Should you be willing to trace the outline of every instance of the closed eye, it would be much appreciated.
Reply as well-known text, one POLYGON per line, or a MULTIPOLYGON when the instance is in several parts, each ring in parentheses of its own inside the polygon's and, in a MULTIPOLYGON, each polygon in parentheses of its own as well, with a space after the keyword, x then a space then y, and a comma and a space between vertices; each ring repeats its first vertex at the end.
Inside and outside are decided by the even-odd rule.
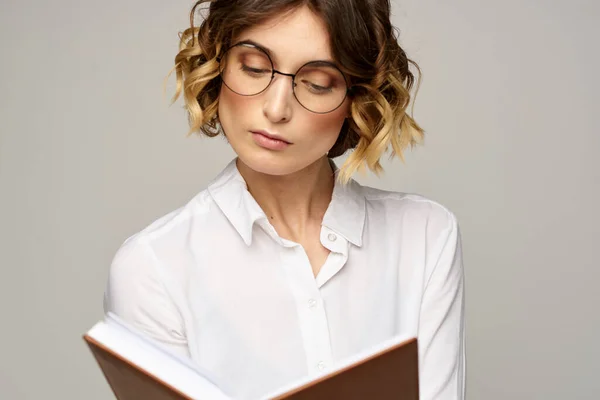
POLYGON ((270 70, 260 69, 250 67, 244 64, 242 64, 241 67, 242 70, 251 74, 261 74, 270 73, 270 70))
POLYGON ((308 88, 311 92, 320 94, 323 93, 327 93, 332 92, 333 87, 325 87, 318 85, 315 84, 308 81, 303 81, 303 82, 308 88))

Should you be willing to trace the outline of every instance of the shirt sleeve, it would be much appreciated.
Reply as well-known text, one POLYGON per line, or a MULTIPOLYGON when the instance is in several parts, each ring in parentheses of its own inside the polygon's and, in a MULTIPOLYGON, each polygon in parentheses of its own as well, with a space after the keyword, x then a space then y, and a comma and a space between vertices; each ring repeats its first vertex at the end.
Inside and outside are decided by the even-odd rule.
POLYGON ((465 396, 465 366, 464 303, 464 280, 460 231, 455 216, 450 212, 450 226, 446 233, 440 236, 441 250, 438 257, 433 260, 434 264, 424 289, 420 312, 418 341, 420 364, 420 399, 425 400, 463 400, 465 396))
POLYGON ((148 244, 140 240, 130 239, 123 244, 115 256, 110 267, 109 275, 104 296, 104 311, 113 313, 135 328, 143 332, 153 339, 164 345, 170 350, 180 355, 189 356, 189 352, 184 329, 183 319, 172 299, 169 295, 162 280, 157 260, 152 250, 148 244))

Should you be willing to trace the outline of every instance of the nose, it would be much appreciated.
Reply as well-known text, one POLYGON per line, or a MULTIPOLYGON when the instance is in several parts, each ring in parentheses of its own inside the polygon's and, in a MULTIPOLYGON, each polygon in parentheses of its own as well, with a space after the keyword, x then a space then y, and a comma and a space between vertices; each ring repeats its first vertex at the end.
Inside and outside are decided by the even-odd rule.
POLYGON ((270 85, 264 93, 264 99, 263 110, 264 114, 271 122, 275 123, 289 121, 292 116, 292 104, 294 100, 292 77, 284 76, 276 73, 270 85))

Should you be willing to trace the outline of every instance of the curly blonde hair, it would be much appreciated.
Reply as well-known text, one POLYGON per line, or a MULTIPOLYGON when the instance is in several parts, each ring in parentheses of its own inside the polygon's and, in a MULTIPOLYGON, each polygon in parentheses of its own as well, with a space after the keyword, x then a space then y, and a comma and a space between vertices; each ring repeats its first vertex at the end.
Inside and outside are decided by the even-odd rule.
POLYGON ((198 0, 190 12, 190 27, 180 34, 180 47, 175 59, 175 65, 169 74, 176 71, 176 88, 173 103, 183 94, 190 124, 189 134, 196 132, 212 137, 220 134, 217 112, 221 82, 217 57, 232 44, 232 40, 242 31, 272 18, 306 6, 322 18, 329 30, 332 53, 350 83, 351 115, 344 123, 336 142, 329 152, 330 159, 354 149, 341 168, 338 177, 341 182, 347 182, 354 173, 367 167, 378 175, 383 170, 379 160, 386 151, 391 150, 391 157, 397 156, 404 161, 403 152, 422 141, 425 132, 407 112, 415 77, 408 67, 414 66, 419 74, 415 94, 419 88, 421 73, 418 65, 410 59, 399 45, 397 31, 390 22, 391 4, 389 0, 198 0), (197 28, 194 23, 198 9, 204 13, 202 23, 197 28))

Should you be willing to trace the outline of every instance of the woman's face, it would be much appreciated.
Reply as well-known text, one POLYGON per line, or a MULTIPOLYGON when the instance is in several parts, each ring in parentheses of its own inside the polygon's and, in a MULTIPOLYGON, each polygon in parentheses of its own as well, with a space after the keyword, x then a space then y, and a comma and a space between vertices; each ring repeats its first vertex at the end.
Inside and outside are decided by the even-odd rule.
MULTIPOLYGON (((229 142, 241 161, 255 171, 271 175, 287 175, 301 170, 323 158, 335 143, 344 121, 348 115, 350 102, 348 97, 341 106, 330 113, 318 114, 305 109, 296 99, 293 92, 291 77, 276 74, 269 87, 260 94, 252 96, 243 96, 232 91, 225 85, 221 85, 218 109, 219 120, 229 142), (259 131, 282 138, 285 142, 273 141, 258 133, 259 131)), ((329 42, 329 35, 323 22, 307 8, 303 7, 282 19, 273 20, 244 31, 235 39, 234 44, 249 39, 270 51, 274 69, 284 73, 293 74, 307 62, 317 60, 333 60, 329 42)))

